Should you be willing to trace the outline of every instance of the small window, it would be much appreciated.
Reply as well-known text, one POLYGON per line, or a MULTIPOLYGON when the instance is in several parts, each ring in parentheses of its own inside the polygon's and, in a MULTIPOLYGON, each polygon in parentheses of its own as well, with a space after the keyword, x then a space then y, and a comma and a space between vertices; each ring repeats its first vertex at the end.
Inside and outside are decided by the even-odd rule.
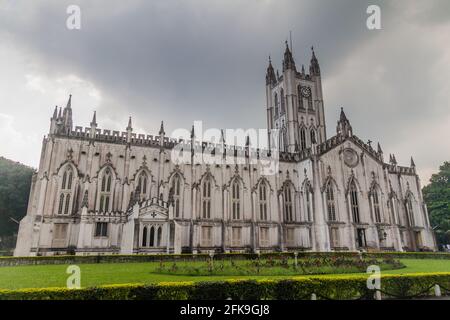
POLYGON ((96 224, 95 233, 95 237, 107 237, 108 233, 107 235, 108 227, 108 223, 106 222, 97 222, 96 224))
POLYGON ((263 247, 267 247, 270 245, 269 234, 269 228, 267 227, 261 227, 260 230, 260 246, 263 247))
POLYGON ((201 230, 202 231, 201 233, 202 245, 205 246, 209 247, 212 246, 212 227, 208 226, 203 226, 201 230))
POLYGON ((232 246, 241 246, 242 227, 232 227, 232 246))
POLYGON ((331 248, 335 248, 339 247, 339 228, 337 227, 331 227, 330 230, 330 242, 331 248))
POLYGON ((286 231, 286 242, 288 246, 293 246, 295 243, 295 229, 293 228, 287 228, 286 231))

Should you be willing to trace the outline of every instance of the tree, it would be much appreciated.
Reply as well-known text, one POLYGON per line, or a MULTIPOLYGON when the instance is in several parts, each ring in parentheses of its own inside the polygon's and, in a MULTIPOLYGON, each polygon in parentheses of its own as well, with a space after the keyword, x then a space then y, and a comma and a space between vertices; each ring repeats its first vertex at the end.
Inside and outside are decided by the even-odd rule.
POLYGON ((450 244, 450 162, 446 161, 439 169, 438 173, 431 175, 430 184, 424 187, 423 190, 424 199, 428 208, 431 224, 435 231, 438 244, 450 244))
POLYGON ((0 157, 0 238, 1 240, 0 247, 5 248, 5 247, 10 248, 15 246, 14 236, 18 230, 18 224, 12 220, 20 221, 26 214, 32 177, 34 169, 19 163, 0 157))

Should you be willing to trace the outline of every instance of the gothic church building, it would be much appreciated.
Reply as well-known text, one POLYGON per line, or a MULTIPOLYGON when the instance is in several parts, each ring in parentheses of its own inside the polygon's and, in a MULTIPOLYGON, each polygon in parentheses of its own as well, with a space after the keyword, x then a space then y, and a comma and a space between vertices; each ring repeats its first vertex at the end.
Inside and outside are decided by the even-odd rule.
MULTIPOLYGON (((172 149, 180 142, 165 136, 163 124, 157 136, 137 134, 133 131, 131 117, 125 132, 98 129, 95 112, 89 127, 73 126, 71 96, 64 110, 56 108, 50 122, 50 131, 43 141, 39 168, 33 177, 27 213, 20 223, 15 256, 70 254, 132 254, 208 252, 326 251, 386 250, 397 251, 435 250, 436 246, 414 161, 408 166, 399 166, 393 154, 387 163, 379 143, 374 149, 370 142, 364 142, 354 134, 350 121, 342 109, 334 135, 327 137, 320 68, 313 50, 308 73, 302 68, 298 72, 290 48, 286 43, 281 73, 275 72, 270 60, 266 75, 267 126, 270 132, 279 132, 268 140, 277 142, 279 165, 276 174, 264 175, 258 166, 248 161, 238 164, 205 164, 194 157, 194 147, 198 145, 193 131, 190 141, 183 141, 183 150, 191 161, 178 162, 171 158, 172 149)), ((251 146, 248 140, 244 149, 223 143, 224 157, 233 158, 239 152, 248 157, 251 146)))

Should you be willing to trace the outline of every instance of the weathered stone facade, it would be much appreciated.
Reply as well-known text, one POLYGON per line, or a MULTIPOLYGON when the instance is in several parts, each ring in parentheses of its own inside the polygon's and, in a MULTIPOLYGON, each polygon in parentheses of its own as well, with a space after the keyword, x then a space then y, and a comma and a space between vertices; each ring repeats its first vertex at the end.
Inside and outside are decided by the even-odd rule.
POLYGON ((392 250, 435 250, 435 243, 414 162, 408 168, 397 165, 394 155, 387 164, 380 146, 375 150, 354 135, 349 121, 342 109, 335 136, 327 139, 324 114, 320 68, 314 51, 308 73, 297 71, 290 49, 286 46, 282 76, 275 73, 270 62, 266 77, 267 117, 268 129, 279 129, 278 142, 281 149, 277 174, 264 175, 260 167, 249 160, 250 154, 259 155, 259 150, 252 150, 250 143, 244 148, 222 145, 223 157, 230 159, 241 153, 245 163, 206 164, 196 160, 195 151, 205 152, 195 138, 183 142, 186 161, 173 160, 173 151, 178 142, 166 137, 163 126, 157 136, 134 134, 131 119, 125 132, 98 129, 95 114, 89 128, 73 127, 71 97, 63 111, 55 109, 48 136, 44 138, 39 168, 33 178, 27 215, 21 220, 15 256, 63 254, 152 253, 206 252, 212 250, 224 252, 234 251, 313 250, 318 251, 371 249, 392 250))

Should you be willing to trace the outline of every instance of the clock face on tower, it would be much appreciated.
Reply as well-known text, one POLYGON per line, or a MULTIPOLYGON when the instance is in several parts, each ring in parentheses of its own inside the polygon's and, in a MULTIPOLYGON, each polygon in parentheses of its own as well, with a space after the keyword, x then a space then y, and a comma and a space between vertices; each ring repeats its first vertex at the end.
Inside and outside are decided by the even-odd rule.
POLYGON ((359 160, 358 155, 356 151, 350 148, 346 148, 343 152, 344 163, 348 166, 353 168, 354 167, 358 165, 359 160))
POLYGON ((308 98, 311 96, 311 89, 308 87, 301 87, 301 93, 303 97, 308 98))

